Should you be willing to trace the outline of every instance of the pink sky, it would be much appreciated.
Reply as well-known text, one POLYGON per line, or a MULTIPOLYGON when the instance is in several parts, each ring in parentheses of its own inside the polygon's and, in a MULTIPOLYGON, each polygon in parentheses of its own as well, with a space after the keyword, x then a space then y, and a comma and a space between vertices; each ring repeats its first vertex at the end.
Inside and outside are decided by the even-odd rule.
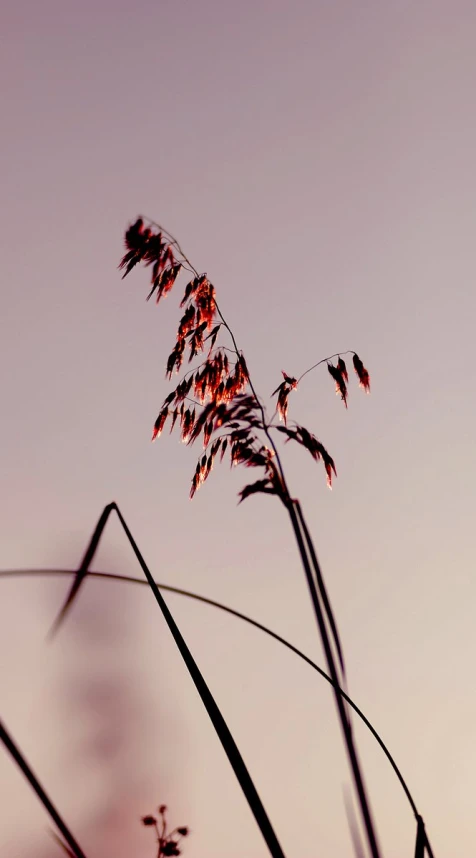
MULTIPOLYGON (((424 816, 435 854, 471 858, 476 840, 474 809, 476 757, 474 510, 476 416, 472 359, 475 320, 476 132, 476 6, 466 0, 291 2, 106 1, 9 3, 2 16, 1 254, 2 258, 0 567, 75 567, 104 504, 116 499, 157 579, 216 598, 266 623, 324 665, 303 575, 285 514, 272 499, 257 497, 235 506, 248 473, 218 467, 191 505, 187 496, 197 454, 171 436, 149 445, 151 427, 169 386, 163 376, 178 320, 178 292, 158 308, 145 302, 148 278, 140 271, 121 283, 118 270, 124 227, 141 211, 162 222, 178 237, 197 268, 208 272, 263 398, 278 385, 282 368, 295 375, 338 349, 357 349, 372 375, 372 396, 366 397, 353 384, 346 413, 325 370, 307 376, 291 404, 292 416, 317 434, 336 460, 339 477, 331 494, 323 474, 296 451, 285 448, 291 485, 307 513, 343 636, 351 693, 389 745, 424 816)), ((166 801, 173 823, 191 825, 186 858, 264 858, 268 853, 156 607, 146 590, 89 582, 57 642, 48 646, 44 637, 67 588, 66 582, 0 581, 0 711, 90 858, 150 858, 154 843, 137 818, 166 801)), ((308 667, 259 633, 209 608, 169 595, 169 603, 235 735, 288 856, 352 856, 341 789, 349 778, 330 690, 308 667)), ((0 855, 14 858, 54 858, 46 814, 5 753, 0 756, 0 855)), ((416 826, 402 790, 375 741, 355 720, 355 730, 385 858, 412 854, 416 826)), ((119 526, 113 523, 95 567, 139 575, 119 526)))

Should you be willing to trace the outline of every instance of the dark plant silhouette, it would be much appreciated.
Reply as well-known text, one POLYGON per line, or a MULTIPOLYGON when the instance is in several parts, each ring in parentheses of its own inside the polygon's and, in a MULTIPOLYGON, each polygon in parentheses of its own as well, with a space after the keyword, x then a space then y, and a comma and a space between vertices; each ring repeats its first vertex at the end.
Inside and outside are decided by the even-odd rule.
MULTIPOLYGON (((304 653, 290 642, 266 626, 243 613, 234 609, 215 600, 174 586, 156 582, 159 589, 192 599, 223 611, 239 619, 256 628, 281 644, 305 662, 331 685, 332 681, 329 675, 304 653)), ((433 852, 424 825, 422 816, 419 812, 414 798, 404 777, 388 747, 376 729, 356 703, 343 689, 339 687, 339 692, 372 734, 378 743, 388 760, 405 794, 417 822, 417 834, 419 841, 423 839, 429 858, 433 858, 433 852)), ((74 576, 78 573, 74 570, 52 569, 13 569, 11 570, 0 570, 0 578, 20 577, 41 577, 74 576)), ((139 578, 118 574, 96 571, 88 571, 87 577, 119 583, 148 586, 148 582, 139 578)), ((350 796, 346 794, 345 801, 349 816, 352 812, 349 808, 350 796)), ((352 832, 354 826, 353 818, 348 822, 352 832)))
POLYGON ((222 714, 154 579, 124 518, 116 503, 112 502, 105 507, 99 519, 83 557, 68 595, 50 631, 50 638, 56 633, 70 609, 89 572, 89 567, 93 560, 111 512, 115 512, 159 607, 214 727, 248 803, 273 858, 284 858, 284 854, 270 820, 241 754, 222 714))
MULTIPOLYGON (((186 270, 191 276, 185 288, 180 306, 183 310, 173 348, 166 362, 166 378, 180 372, 186 355, 190 364, 199 355, 205 358, 183 374, 177 386, 164 400, 154 426, 152 440, 160 436, 169 419, 171 433, 178 422, 182 441, 188 446, 202 439, 203 451, 197 463, 190 491, 191 499, 210 474, 218 454, 221 462, 227 452, 232 464, 261 469, 262 477, 245 486, 240 493, 240 502, 256 493, 276 495, 288 511, 308 584, 334 691, 337 709, 372 858, 379 858, 380 852, 352 731, 350 715, 341 692, 346 686, 345 664, 338 631, 313 542, 299 501, 291 496, 275 439, 275 432, 279 432, 306 449, 316 462, 323 461, 329 489, 337 473, 334 461, 322 443, 307 429, 297 423, 287 426, 289 397, 308 373, 324 363, 335 383, 336 391, 347 409, 349 377, 344 355, 350 354, 359 385, 366 393, 370 393, 370 376, 359 355, 350 349, 319 360, 297 378, 282 370, 283 380, 273 392, 272 397, 277 395, 276 409, 271 420, 267 419, 266 411, 253 385, 244 356, 218 304, 215 289, 205 273, 200 274, 185 254, 176 238, 154 221, 140 217, 125 231, 126 252, 119 265, 125 278, 139 262, 151 268, 151 287, 146 300, 155 294, 157 303, 170 292, 182 270, 186 270), (225 330, 230 340, 226 345, 217 344, 219 336, 225 330)), ((430 850, 421 819, 418 815, 417 848, 430 850)))
MULTIPOLYGON (((191 274, 180 305, 183 310, 174 345, 166 363, 166 378, 180 372, 186 355, 190 364, 198 356, 199 362, 184 373, 174 390, 163 400, 151 437, 158 438, 169 420, 171 432, 178 424, 183 442, 189 445, 201 440, 204 446, 191 481, 190 498, 210 475, 217 457, 229 456, 231 464, 259 469, 260 478, 244 486, 239 495, 241 502, 253 494, 271 494, 279 498, 289 516, 307 582, 328 668, 328 675, 295 648, 273 632, 233 610, 184 591, 178 591, 234 613, 281 641, 313 666, 331 684, 371 857, 381 856, 363 777, 353 737, 349 705, 357 712, 374 734, 390 761, 406 793, 417 820, 416 857, 433 856, 422 819, 400 772, 379 736, 348 695, 344 657, 338 631, 317 555, 299 500, 290 494, 277 443, 279 436, 303 446, 316 462, 322 461, 330 488, 337 472, 333 458, 314 434, 297 422, 288 425, 289 398, 309 372, 325 363, 338 395, 347 409, 350 381, 344 357, 349 353, 362 390, 370 392, 370 376, 358 354, 350 349, 321 359, 298 377, 282 372, 283 379, 271 396, 277 396, 276 409, 271 419, 257 394, 244 357, 218 305, 215 290, 206 274, 198 274, 174 237, 156 223, 139 218, 125 233, 126 252, 119 266, 127 276, 139 262, 151 268, 151 286, 147 300, 155 294, 157 303, 169 294, 182 269, 191 274), (217 343, 224 331, 229 338, 228 344, 217 343)), ((111 511, 115 511, 212 721, 273 858, 284 858, 278 839, 230 731, 145 562, 117 505, 113 502, 104 508, 65 602, 50 632, 51 637, 60 626, 87 575, 111 511)), ((5 728, 0 723, 0 737, 24 773, 64 838, 54 838, 70 858, 86 857, 5 728)), ((142 818, 143 825, 154 828, 159 856, 181 855, 180 842, 189 832, 185 826, 168 831, 165 804, 158 807, 158 817, 149 815, 142 818)), ((364 855, 350 803, 346 807, 356 855, 364 855)))
MULTIPOLYGON (((429 858, 433 858, 433 853, 423 821, 409 788, 390 751, 377 731, 362 711, 342 688, 339 692, 370 731, 382 749, 397 777, 407 798, 417 822, 417 850, 415 854, 420 858, 425 853, 420 850, 426 849, 429 858)), ((308 664, 322 677, 332 684, 332 679, 314 662, 300 650, 284 638, 261 623, 238 611, 217 601, 183 589, 161 583, 156 583, 159 589, 187 597, 216 608, 236 617, 261 631, 276 640, 308 664)), ((11 569, 9 570, 0 570, 0 579, 5 578, 77 576, 76 570, 52 569, 11 569)), ((114 582, 149 586, 147 581, 133 577, 106 572, 88 571, 86 576, 114 582)), ((30 776, 30 771, 23 758, 19 765, 48 812, 50 812, 50 799, 44 800, 44 792, 41 787, 37 789, 35 778, 30 776)), ((5 742, 6 729, 0 723, 0 730, 4 743, 9 751, 12 745, 16 749, 13 755, 17 762, 22 755, 9 736, 5 742)), ((349 805, 350 797, 346 796, 346 802, 349 824, 353 839, 355 839, 355 825, 349 805)), ((65 844, 54 835, 57 842, 69 855, 77 856, 70 850, 66 849, 65 844)))
POLYGON ((0 720, 0 739, 28 781, 63 837, 65 842, 55 835, 54 836, 58 843, 68 855, 74 858, 86 858, 83 851, 45 790, 16 743, 4 724, 0 720))
POLYGON ((162 805, 157 808, 158 818, 153 815, 147 815, 142 818, 142 824, 147 827, 153 827, 155 832, 158 846, 157 858, 165 858, 165 856, 179 856, 181 853, 180 844, 182 839, 188 836, 189 832, 188 827, 184 826, 177 827, 169 832, 167 828, 167 822, 166 817, 167 809, 166 805, 162 805))
MULTIPOLYGON (((186 355, 190 364, 197 355, 206 353, 205 359, 185 373, 176 387, 164 400, 154 426, 152 440, 158 439, 169 419, 171 432, 178 423, 183 442, 190 445, 202 438, 204 451, 197 464, 190 492, 191 498, 210 474, 217 456, 222 460, 227 452, 233 465, 241 464, 264 470, 264 477, 243 489, 240 495, 242 501, 251 494, 260 492, 278 495, 286 506, 290 501, 280 461, 271 433, 275 430, 286 433, 287 440, 294 440, 308 451, 316 461, 323 460, 329 486, 336 471, 333 459, 313 434, 297 423, 292 430, 267 421, 265 411, 252 384, 243 353, 239 350, 234 336, 217 303, 215 289, 206 274, 199 274, 184 254, 177 242, 161 226, 156 233, 140 218, 126 231, 125 242, 127 251, 119 265, 126 277, 138 262, 151 266, 151 288, 146 300, 155 295, 157 303, 170 292, 181 270, 186 269, 194 276, 187 284, 179 306, 184 310, 178 326, 175 344, 166 362, 166 375, 169 380, 180 371, 186 355), (229 345, 216 345, 222 328, 227 332, 231 340, 229 345)), ((336 384, 336 391, 347 406, 348 373, 342 355, 338 354, 325 359, 309 369, 298 379, 282 371, 283 379, 271 396, 278 395, 276 412, 286 425, 289 395, 307 373, 325 361, 336 384), (336 367, 329 361, 336 356, 338 360, 336 367)), ((356 352, 344 352, 353 354, 353 364, 361 385, 369 392, 370 388, 369 374, 356 352)))
POLYGON ((352 731, 350 713, 337 688, 346 686, 344 658, 336 624, 314 546, 299 501, 290 494, 278 449, 274 439, 276 430, 306 449, 316 461, 323 460, 329 487, 336 472, 334 461, 320 441, 304 427, 296 423, 293 429, 287 426, 288 398, 306 374, 325 361, 336 384, 337 391, 347 406, 347 371, 342 354, 352 353, 355 371, 363 388, 368 392, 370 388, 369 374, 356 352, 348 350, 325 358, 306 370, 299 379, 283 371, 283 380, 276 389, 278 415, 284 426, 267 419, 265 408, 255 389, 243 354, 218 304, 214 286, 205 274, 200 274, 187 257, 176 239, 163 227, 151 220, 146 225, 140 216, 125 232, 126 252, 119 265, 124 277, 139 263, 151 268, 151 287, 146 300, 155 294, 157 303, 170 292, 182 268, 191 274, 180 303, 183 313, 179 323, 175 343, 166 363, 166 378, 180 371, 186 354, 190 364, 198 354, 206 353, 205 359, 185 373, 174 390, 163 401, 151 438, 158 438, 170 417, 172 430, 178 420, 183 443, 192 444, 201 437, 204 451, 197 463, 190 491, 191 498, 210 473, 217 455, 223 456, 228 451, 232 465, 240 464, 261 470, 261 478, 245 486, 240 494, 240 501, 255 493, 273 494, 280 499, 289 515, 301 558, 333 686, 336 705, 372 858, 380 858, 380 851, 352 731), (230 344, 222 346, 215 344, 223 328, 227 332, 230 344), (339 359, 335 368, 329 361, 339 359))

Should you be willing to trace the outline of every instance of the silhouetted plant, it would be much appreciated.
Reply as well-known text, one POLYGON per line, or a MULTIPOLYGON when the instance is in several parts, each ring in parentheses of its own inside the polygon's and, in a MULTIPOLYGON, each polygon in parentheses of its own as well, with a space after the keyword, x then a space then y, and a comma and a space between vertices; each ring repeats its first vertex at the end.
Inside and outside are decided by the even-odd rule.
MULTIPOLYGON (((342 688, 339 692, 353 709, 375 738, 386 756, 402 787, 417 822, 417 838, 414 858, 422 858, 426 850, 429 858, 433 858, 433 852, 425 828, 423 819, 417 808, 415 801, 402 774, 388 748, 374 727, 361 710, 342 688)), ((298 656, 331 684, 332 680, 321 668, 300 650, 284 638, 261 623, 240 612, 213 599, 169 585, 156 583, 159 589, 187 597, 219 609, 247 623, 276 640, 298 656)), ((0 738, 11 753, 47 811, 63 831, 65 825, 59 817, 55 808, 51 814, 52 803, 39 784, 18 748, 8 734, 0 721, 0 738)), ((12 569, 0 571, 0 580, 4 578, 77 576, 76 570, 49 569, 12 569)), ((113 582, 148 586, 148 581, 118 574, 94 571, 88 571, 86 576, 113 582)), ((357 858, 361 852, 361 847, 355 832, 355 824, 350 803, 350 797, 346 793, 345 798, 349 826, 354 844, 354 851, 357 858)), ((53 834, 56 841, 66 854, 77 858, 77 854, 67 847, 63 841, 53 834)), ((73 837, 69 832, 68 843, 73 837)))
MULTIPOLYGON (((210 474, 217 456, 223 460, 227 450, 232 464, 264 469, 264 478, 244 488, 240 494, 241 500, 258 492, 278 495, 286 505, 290 502, 279 457, 270 433, 277 430, 307 449, 316 461, 323 460, 330 488, 336 471, 334 461, 320 441, 304 427, 296 424, 294 429, 287 428, 288 397, 308 372, 326 361, 337 391, 347 408, 348 374, 342 354, 337 354, 318 362, 298 379, 282 371, 283 379, 271 396, 277 395, 277 413, 285 427, 267 421, 265 411, 253 387, 243 353, 239 351, 234 337, 217 303, 215 289, 206 274, 199 274, 182 252, 177 242, 162 228, 155 232, 140 218, 125 232, 126 253, 118 266, 125 271, 123 278, 140 262, 151 267, 151 288, 147 300, 155 294, 157 303, 170 292, 181 270, 186 268, 195 276, 187 283, 180 306, 184 311, 179 323, 175 344, 166 362, 166 375, 169 380, 180 371, 186 354, 189 363, 198 355, 207 352, 205 360, 185 373, 176 388, 164 400, 154 426, 152 440, 158 439, 169 419, 171 432, 178 423, 183 442, 189 445, 202 438, 204 451, 197 464, 190 492, 191 498, 210 474), (233 348, 216 344, 222 328, 228 332, 233 348), (338 360, 335 366, 330 362, 336 356, 338 360)), ((369 374, 356 352, 345 352, 353 355, 354 368, 361 385, 366 391, 370 390, 369 374)))
POLYGON ((44 807, 64 839, 64 841, 53 832, 53 836, 57 843, 70 858, 87 858, 80 846, 30 766, 25 757, 4 724, 0 720, 0 739, 13 758, 16 764, 22 772, 44 807))
MULTIPOLYGON (((199 274, 172 235, 151 220, 147 227, 141 217, 125 232, 126 253, 120 263, 124 278, 139 262, 152 267, 148 301, 155 293, 157 303, 169 293, 182 270, 188 270, 192 277, 187 284, 180 306, 183 310, 174 346, 166 362, 166 378, 180 372, 186 353, 189 363, 206 352, 206 357, 186 372, 172 392, 165 398, 154 426, 152 440, 158 438, 169 420, 171 432, 178 423, 183 443, 190 445, 202 439, 204 451, 197 464, 190 489, 191 499, 210 474, 217 456, 222 460, 227 452, 232 464, 261 469, 261 478, 245 486, 239 494, 241 502, 252 494, 263 493, 278 496, 289 514, 309 589, 329 671, 329 676, 290 644, 260 624, 210 600, 189 594, 236 614, 279 640, 307 661, 331 683, 372 858, 381 858, 352 732, 349 703, 369 726, 387 755, 407 795, 417 820, 417 836, 415 856, 432 855, 423 820, 395 763, 378 735, 347 694, 344 657, 336 624, 313 542, 298 500, 290 495, 275 437, 277 432, 306 449, 316 462, 322 460, 330 489, 336 472, 334 460, 314 434, 298 423, 288 426, 289 397, 308 373, 326 362, 337 392, 347 409, 349 376, 343 355, 350 354, 360 386, 370 392, 370 376, 358 354, 352 350, 336 353, 319 361, 297 378, 282 371, 283 379, 271 395, 277 397, 275 412, 270 421, 252 383, 244 356, 218 305, 214 288, 206 274, 199 274), (231 345, 216 344, 224 328, 229 336, 231 345)), ((273 858, 284 858, 279 842, 238 749, 212 695, 163 598, 117 505, 111 502, 103 511, 82 560, 67 598, 53 627, 52 634, 58 629, 87 575, 110 514, 115 511, 185 662, 269 848, 273 858)), ((4 726, 0 723, 0 739, 11 753, 65 839, 53 835, 64 852, 73 858, 85 858, 84 854, 4 726)), ((142 818, 143 825, 154 828, 158 849, 157 858, 181 855, 180 842, 190 831, 184 826, 167 831, 166 805, 160 805, 157 816, 149 815, 142 818)), ((364 855, 349 803, 347 811, 356 855, 364 855)))
POLYGON ((98 521, 85 552, 65 601, 50 631, 50 638, 56 633, 76 599, 80 589, 89 573, 89 568, 93 560, 111 513, 115 512, 164 618, 214 727, 248 803, 273 858, 284 858, 284 854, 271 822, 241 754, 226 722, 210 690, 157 585, 117 504, 113 502, 105 507, 98 521))
POLYGON ((159 819, 155 816, 149 815, 142 817, 142 825, 149 827, 153 827, 156 835, 158 848, 157 858, 165 858, 165 856, 178 856, 181 854, 180 843, 182 839, 188 836, 189 832, 188 827, 184 826, 177 827, 168 833, 166 816, 167 810, 166 805, 161 805, 157 810, 159 819))
POLYGON ((297 378, 283 371, 283 379, 272 395, 277 397, 278 424, 267 418, 265 408, 256 392, 243 354, 218 304, 214 286, 205 274, 200 274, 187 257, 176 239, 160 225, 149 219, 147 227, 140 216, 125 232, 126 252, 119 265, 126 277, 139 262, 151 269, 151 287, 146 300, 155 294, 157 303, 169 294, 182 269, 192 274, 180 303, 183 313, 179 323, 175 343, 166 363, 166 378, 180 372, 186 354, 190 364, 197 355, 207 354, 205 359, 184 373, 178 384, 162 403, 152 434, 153 441, 159 437, 170 418, 171 430, 179 423, 182 441, 189 445, 201 438, 204 450, 197 463, 190 491, 191 498, 208 477, 219 453, 222 460, 227 450, 232 464, 261 469, 261 478, 245 486, 240 493, 240 502, 252 494, 263 493, 278 496, 289 514, 307 581, 333 686, 335 700, 372 858, 380 858, 375 829, 353 738, 349 711, 338 689, 346 685, 345 664, 338 632, 316 553, 299 501, 291 496, 275 439, 275 432, 279 432, 306 449, 316 461, 323 461, 329 487, 336 472, 334 461, 320 441, 304 427, 296 423, 289 429, 287 422, 289 397, 307 373, 326 362, 337 391, 347 408, 348 376, 343 354, 353 354, 353 367, 364 390, 370 391, 369 373, 355 351, 347 350, 322 359, 297 378), (223 328, 230 337, 229 345, 215 345, 223 328), (336 366, 330 362, 337 357, 336 366))

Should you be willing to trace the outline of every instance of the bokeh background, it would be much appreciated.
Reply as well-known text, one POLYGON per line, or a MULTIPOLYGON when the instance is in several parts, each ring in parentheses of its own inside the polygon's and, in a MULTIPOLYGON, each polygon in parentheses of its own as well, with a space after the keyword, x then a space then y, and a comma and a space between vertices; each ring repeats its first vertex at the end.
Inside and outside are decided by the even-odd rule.
MULTIPOLYGON (((314 431, 336 459, 339 477, 331 494, 322 471, 296 449, 285 448, 291 485, 307 512, 342 633, 352 694, 389 745, 424 816, 435 854, 471 858, 475 850, 476 730, 474 576, 475 397, 473 347, 475 318, 476 132, 476 5, 468 0, 225 1, 20 0, 3 8, 1 30, 1 276, 0 567, 75 567, 104 504, 116 499, 157 579, 221 600, 268 624, 324 664, 305 583, 286 516, 273 498, 257 497, 236 508, 248 472, 218 467, 192 504, 187 498, 196 455, 174 436, 149 444, 151 427, 169 386, 163 376, 178 321, 178 290, 159 308, 145 302, 147 276, 138 270, 122 283, 118 271, 124 227, 141 212, 161 221, 177 236, 198 269, 208 272, 266 401, 285 371, 294 374, 336 350, 357 349, 372 374, 370 398, 353 383, 346 413, 324 368, 308 376, 290 402, 291 415, 314 431)), ((90 858, 150 858, 154 839, 138 820, 162 801, 170 806, 170 822, 192 828, 187 858, 261 858, 268 853, 157 609, 147 589, 89 581, 56 642, 48 644, 45 636, 68 587, 67 580, 0 580, 0 712, 90 858)), ((176 596, 166 598, 233 731, 289 857, 353 855, 342 797, 349 777, 329 686, 289 652, 231 617, 176 596)), ((61 854, 48 832, 49 819, 6 753, 0 754, 0 854, 9 858, 54 858, 61 854)), ((403 792, 374 739, 355 720, 355 729, 385 858, 412 854, 416 826, 403 792)), ((113 519, 94 565, 96 569, 140 575, 124 537, 113 519)))

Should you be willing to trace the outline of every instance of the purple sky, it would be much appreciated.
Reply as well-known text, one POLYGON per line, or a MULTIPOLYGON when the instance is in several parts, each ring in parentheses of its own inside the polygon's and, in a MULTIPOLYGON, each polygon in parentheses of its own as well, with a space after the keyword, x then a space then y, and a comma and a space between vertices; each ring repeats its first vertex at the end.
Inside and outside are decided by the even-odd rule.
MULTIPOLYGON (((249 474, 218 467, 192 504, 187 499, 197 451, 184 448, 173 435, 150 446, 150 429, 169 386, 163 375, 178 321, 178 291, 163 305, 146 304, 147 276, 138 270, 122 283, 118 271, 124 227, 142 211, 176 233, 197 268, 208 272, 263 398, 279 384, 281 368, 295 375, 337 349, 357 349, 372 374, 372 395, 366 398, 353 382, 346 413, 324 368, 307 376, 290 404, 291 415, 316 433, 335 458, 339 476, 330 494, 322 469, 285 447, 291 488, 302 501, 315 538, 344 641, 351 693, 389 745, 424 815, 435 854, 471 858, 476 840, 474 809, 476 754, 474 514, 476 408, 472 350, 476 312, 475 46, 476 6, 467 0, 293 2, 140 1, 20 2, 3 10, 0 58, 2 97, 0 246, 2 259, 0 567, 74 567, 105 503, 117 500, 157 579, 224 601, 268 624, 324 664, 303 576, 285 514, 271 498, 252 498, 237 509, 236 496, 249 474)), ((90 582, 55 645, 46 645, 45 634, 66 590, 66 581, 0 583, 0 677, 1 713, 91 858, 150 858, 154 844, 137 819, 165 801, 173 821, 193 828, 186 858, 263 858, 268 854, 162 620, 147 591, 90 582)), ((168 601, 228 720, 289 856, 347 858, 352 854, 341 789, 349 778, 329 687, 291 654, 229 617, 171 595, 168 601)), ((0 855, 36 858, 56 856, 44 812, 6 755, 0 756, 0 855)), ((354 724, 385 858, 413 854, 414 820, 400 786, 373 738, 354 724)), ((139 575, 123 536, 113 523, 95 567, 139 575)))

